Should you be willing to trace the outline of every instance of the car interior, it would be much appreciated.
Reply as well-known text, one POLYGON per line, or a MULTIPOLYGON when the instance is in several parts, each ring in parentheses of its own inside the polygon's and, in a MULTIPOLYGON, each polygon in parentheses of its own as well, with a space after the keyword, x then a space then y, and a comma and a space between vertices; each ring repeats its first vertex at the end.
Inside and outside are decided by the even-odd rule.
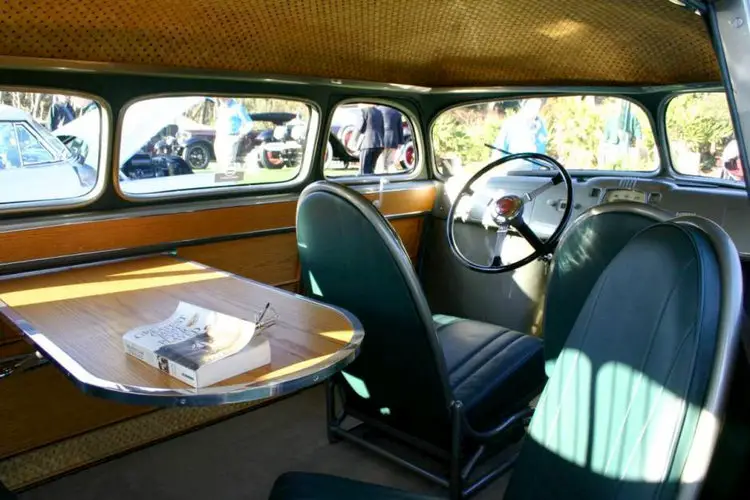
POLYGON ((745 499, 750 485, 750 223, 750 81, 747 74, 750 6, 740 0, 396 1, 336 0, 184 2, 38 1, 5 4, 0 36, 0 500, 199 498, 293 500, 366 499, 378 500, 615 498, 745 499), (190 374, 164 351, 143 354, 123 340, 135 332, 158 331, 162 348, 178 337, 171 322, 190 333, 189 350, 214 349, 190 374), (202 330, 177 313, 192 306, 214 322, 202 330), (251 368, 237 360, 262 344, 267 350, 251 368), (202 386, 202 363, 228 371, 202 386), (247 328, 230 341, 218 335, 221 328, 247 328))

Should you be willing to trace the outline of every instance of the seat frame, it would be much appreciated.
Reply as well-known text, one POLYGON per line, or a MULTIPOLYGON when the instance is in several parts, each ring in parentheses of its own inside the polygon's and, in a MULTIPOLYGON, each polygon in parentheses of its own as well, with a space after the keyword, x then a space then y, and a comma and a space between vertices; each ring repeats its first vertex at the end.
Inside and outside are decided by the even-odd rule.
POLYGON ((485 456, 488 446, 492 441, 508 434, 515 429, 520 430, 528 424, 533 414, 533 408, 527 407, 509 416, 494 428, 488 431, 477 431, 469 424, 462 401, 454 400, 450 406, 450 448, 447 452, 437 446, 354 411, 346 409, 345 404, 337 405, 337 388, 340 382, 335 376, 326 381, 326 426, 329 443, 335 443, 342 439, 363 447, 399 465, 404 467, 449 490, 450 499, 459 499, 469 497, 511 469, 519 453, 514 453, 472 480, 471 475, 485 456), (442 474, 428 469, 358 435, 355 431, 363 426, 372 428, 409 445, 447 464, 448 474, 442 474), (467 460, 463 454, 467 436, 480 443, 467 460), (351 428, 345 428, 343 424, 350 417, 362 422, 351 428))

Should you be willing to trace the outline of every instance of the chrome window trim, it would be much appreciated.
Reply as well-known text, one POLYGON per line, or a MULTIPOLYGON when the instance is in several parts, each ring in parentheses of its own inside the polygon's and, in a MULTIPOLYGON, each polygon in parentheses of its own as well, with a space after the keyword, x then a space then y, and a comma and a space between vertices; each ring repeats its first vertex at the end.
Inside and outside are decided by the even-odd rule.
MULTIPOLYGON (((179 214, 237 207, 261 205, 297 201, 299 193, 283 193, 239 198, 228 198, 212 200, 197 200, 185 201, 178 204, 152 205, 140 205, 100 212, 76 213, 30 219, 10 220, 0 224, 0 235, 10 232, 82 224, 90 222, 131 219, 144 217, 179 214)), ((434 185, 434 181, 424 180, 418 180, 413 182, 388 185, 384 188, 384 192, 396 192, 427 188, 434 185)), ((362 193, 373 193, 378 192, 378 186, 358 186, 353 188, 362 193)), ((415 212, 394 214, 387 217, 398 217, 406 215, 414 215, 430 212, 428 210, 415 212)))
POLYGON ((249 82, 300 85, 318 85, 339 88, 401 92, 428 93, 432 88, 415 85, 392 83, 383 83, 360 80, 345 80, 332 78, 304 77, 289 75, 257 74, 240 71, 173 67, 119 63, 98 62, 67 59, 40 58, 16 56, 0 56, 0 67, 10 69, 49 71, 63 71, 77 73, 127 74, 142 76, 150 76, 195 79, 222 80, 249 82))
MULTIPOLYGON (((549 92, 550 86, 526 85, 507 85, 468 87, 464 86, 448 87, 432 87, 406 84, 374 82, 370 81, 273 74, 257 74, 240 71, 206 69, 87 61, 71 59, 62 59, 16 56, 0 56, 0 67, 10 69, 45 71, 62 71, 76 73, 129 74, 133 75, 180 78, 220 80, 297 85, 317 85, 333 88, 340 88, 385 91, 398 93, 429 94, 441 95, 450 94, 474 94, 489 93, 493 94, 536 93, 549 92)), ((676 91, 687 88, 698 88, 702 86, 715 86, 718 82, 701 82, 688 84, 671 84, 656 86, 643 86, 633 85, 614 87, 606 83, 586 85, 565 85, 556 87, 558 92, 567 93, 579 93, 584 89, 591 94, 610 94, 614 88, 623 93, 644 93, 668 91, 676 91)))
MULTIPOLYGON (((445 113, 461 107, 492 102, 536 98, 571 97, 592 95, 617 98, 625 100, 637 106, 646 116, 655 140, 654 147, 658 163, 657 169, 646 171, 624 171, 616 173, 612 170, 602 170, 565 168, 571 173, 571 177, 592 177, 605 176, 651 178, 659 176, 664 170, 659 152, 657 137, 658 125, 655 118, 643 105, 627 95, 620 94, 624 89, 612 87, 607 92, 605 88, 598 91, 594 91, 586 87, 578 88, 572 87, 550 93, 550 87, 513 88, 509 87, 499 87, 499 94, 495 96, 485 96, 439 108, 428 122, 427 127, 430 138, 430 164, 435 178, 445 181, 451 178, 440 174, 437 169, 435 160, 436 154, 434 147, 433 132, 437 119, 445 113), (539 90, 535 94, 534 90, 539 90)), ((471 93, 459 91, 447 91, 444 93, 471 93)))
MULTIPOLYGON (((25 212, 25 213, 55 210, 63 208, 81 208, 90 205, 99 199, 104 194, 107 183, 111 150, 110 143, 111 126, 113 115, 111 107, 108 102, 98 95, 82 91, 57 87, 8 85, 0 84, 0 91, 56 94, 63 94, 88 99, 97 103, 100 111, 100 139, 99 162, 97 170, 97 181, 89 192, 79 197, 48 200, 35 200, 22 202, 0 203, 0 214, 25 212)), ((0 57, 0 62, 4 58, 0 57)))
POLYGON ((266 93, 218 92, 214 93, 202 92, 163 92, 151 94, 142 95, 127 101, 120 109, 117 120, 111 168, 115 192, 123 199, 130 202, 141 203, 156 200, 188 198, 197 198, 229 193, 242 193, 275 191, 281 189, 295 187, 305 182, 313 166, 315 145, 320 133, 321 111, 319 105, 313 100, 300 97, 266 93), (136 103, 150 99, 174 97, 188 97, 191 96, 249 98, 262 98, 292 101, 305 104, 310 106, 310 115, 303 159, 303 163, 300 169, 292 179, 281 182, 250 184, 242 184, 227 186, 207 186, 202 188, 134 194, 128 194, 122 188, 119 181, 119 162, 122 127, 124 118, 129 108, 136 103))
MULTIPOLYGON (((391 182, 401 182, 415 180, 421 176, 425 168, 425 148, 420 126, 414 126, 420 123, 416 114, 403 105, 386 98, 378 97, 363 96, 342 99, 334 104, 331 108, 325 129, 330 135, 333 116, 338 107, 349 104, 368 103, 388 106, 397 110, 406 116, 410 122, 413 140, 417 149, 417 162, 412 172, 402 173, 340 176, 326 177, 323 169, 323 176, 325 180, 348 185, 369 184, 376 183, 384 178, 391 182)), ((325 148, 320 159, 322 166, 325 153, 325 148)))

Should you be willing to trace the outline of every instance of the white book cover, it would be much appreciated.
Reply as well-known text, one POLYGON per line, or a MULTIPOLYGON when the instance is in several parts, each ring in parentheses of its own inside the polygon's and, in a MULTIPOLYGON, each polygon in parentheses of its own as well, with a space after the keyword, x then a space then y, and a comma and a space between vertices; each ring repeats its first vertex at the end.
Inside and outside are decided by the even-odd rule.
POLYGON ((135 328, 127 332, 122 338, 127 353, 196 388, 208 386, 234 376, 260 367, 270 363, 271 359, 270 345, 267 339, 255 335, 257 324, 181 301, 172 315, 164 321, 135 328))

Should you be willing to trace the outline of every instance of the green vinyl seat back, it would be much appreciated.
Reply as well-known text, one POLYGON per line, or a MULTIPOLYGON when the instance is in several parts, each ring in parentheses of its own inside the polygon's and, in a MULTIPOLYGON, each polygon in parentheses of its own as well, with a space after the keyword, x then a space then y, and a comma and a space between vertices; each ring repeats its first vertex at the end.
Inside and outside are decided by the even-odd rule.
POLYGON ((738 253, 726 234, 712 222, 696 218, 654 224, 635 234, 609 262, 588 294, 561 351, 535 413, 506 494, 506 499, 694 498, 713 452, 729 371, 737 347, 742 291, 738 253))
POLYGON ((546 295, 551 298, 545 302, 542 331, 544 339, 544 355, 547 374, 549 376, 588 295, 602 272, 622 248, 635 234, 654 223, 667 220, 673 216, 668 213, 652 206, 634 202, 617 202, 593 207, 581 215, 568 227, 556 249, 548 281, 546 295))
POLYGON ((339 306, 356 315, 364 327, 365 336, 358 358, 340 374, 348 407, 362 414, 380 418, 404 431, 423 437, 439 430, 443 433, 449 422, 450 392, 447 379, 445 363, 433 323, 432 316, 409 258, 398 235, 371 203, 355 191, 334 183, 319 182, 307 187, 300 198, 297 211, 297 235, 303 291, 310 297, 339 306))

